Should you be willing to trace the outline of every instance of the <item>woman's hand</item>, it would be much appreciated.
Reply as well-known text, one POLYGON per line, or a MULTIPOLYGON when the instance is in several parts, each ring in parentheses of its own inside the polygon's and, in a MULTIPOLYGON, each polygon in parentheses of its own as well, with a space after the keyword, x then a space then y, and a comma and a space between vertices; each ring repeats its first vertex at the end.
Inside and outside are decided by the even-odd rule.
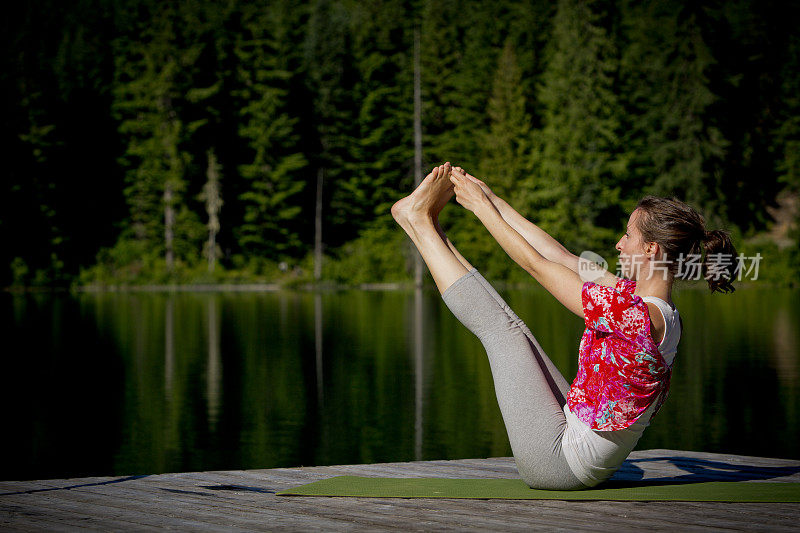
POLYGON ((486 183, 463 170, 463 168, 459 167, 454 167, 454 170, 463 175, 468 179, 474 182, 479 185, 486 196, 491 200, 496 196, 486 183))
POLYGON ((463 171, 459 171, 460 167, 451 169, 450 180, 453 184, 457 202, 464 207, 474 213, 483 206, 491 203, 483 189, 479 184, 480 180, 474 179, 470 179, 463 171))

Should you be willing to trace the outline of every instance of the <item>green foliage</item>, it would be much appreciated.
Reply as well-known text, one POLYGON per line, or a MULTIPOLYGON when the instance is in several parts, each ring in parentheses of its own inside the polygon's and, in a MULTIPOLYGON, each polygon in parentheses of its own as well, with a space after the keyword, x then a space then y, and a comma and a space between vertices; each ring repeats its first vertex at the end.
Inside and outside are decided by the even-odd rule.
POLYGON ((726 207, 721 189, 722 174, 720 166, 728 144, 722 133, 709 118, 709 109, 719 99, 709 88, 708 72, 714 63, 711 50, 705 42, 695 14, 688 7, 676 9, 676 3, 663 0, 649 3, 630 2, 626 6, 623 24, 627 45, 621 61, 621 79, 624 83, 628 105, 624 142, 632 154, 630 181, 636 192, 666 196, 675 195, 712 216, 709 222, 719 224, 727 220, 726 207))
MULTIPOLYGON (((120 283, 251 281, 300 284, 312 281, 317 174, 324 175, 322 221, 325 279, 345 283, 409 280, 415 253, 388 213, 392 203, 412 190, 413 176, 413 46, 415 30, 421 35, 423 155, 426 167, 449 160, 480 176, 515 207, 577 253, 587 248, 608 255, 631 208, 645 192, 679 197, 700 208, 713 228, 723 226, 750 238, 771 226, 769 211, 783 189, 800 190, 800 31, 786 22, 797 18, 798 7, 740 0, 704 6, 684 1, 581 0, 537 1, 426 0, 411 3, 394 0, 279 0, 258 6, 238 1, 67 3, 47 0, 12 12, 0 74, 8 91, 0 131, 9 156, 0 195, 1 284, 120 283), (209 150, 225 172, 223 204, 207 219, 209 150), (209 275, 209 253, 218 260, 209 275)), ((442 225, 464 255, 495 280, 527 279, 470 213, 454 205, 443 212, 442 225)), ((746 244, 776 253, 781 277, 796 267, 794 247, 773 250, 756 239, 746 244)))
POLYGON ((455 160, 465 168, 476 168, 480 158, 480 134, 488 123, 485 111, 492 87, 492 77, 495 70, 497 53, 504 41, 502 26, 505 18, 501 16, 503 5, 494 3, 475 1, 463 2, 452 0, 425 0, 421 10, 421 46, 424 152, 426 162, 455 160))
POLYGON ((797 276, 800 271, 800 246, 796 243, 788 247, 781 247, 771 240, 763 237, 744 240, 741 245, 737 248, 737 252, 745 258, 744 267, 741 278, 741 284, 765 283, 775 286, 796 288, 800 287, 800 281, 797 276), (759 254, 761 258, 758 262, 757 277, 753 258, 759 254))
MULTIPOLYGON (((144 240, 129 237, 119 239, 113 247, 101 249, 93 266, 82 269, 72 285, 78 286, 111 287, 132 285, 185 284, 201 284, 225 282, 235 278, 235 273, 227 272, 223 269, 218 269, 209 274, 206 262, 193 259, 185 260, 186 249, 177 248, 177 257, 171 271, 167 271, 167 265, 162 254, 149 248, 144 240)), ((186 242, 180 239, 176 242, 186 242)))
POLYGON ((363 231, 359 237, 343 246, 337 257, 330 259, 324 263, 323 275, 325 279, 345 284, 381 283, 411 282, 412 277, 410 273, 413 257, 405 243, 407 237, 393 228, 382 226, 377 226, 363 231))
MULTIPOLYGON (((778 180, 791 190, 800 192, 800 36, 795 35, 791 40, 786 52, 788 61, 784 65, 782 70, 781 99, 784 104, 779 111, 778 125, 776 135, 776 164, 778 175, 778 180)), ((800 215, 796 221, 800 223, 800 215)))
POLYGON ((303 67, 306 73, 305 87, 312 94, 310 119, 316 145, 312 159, 314 184, 311 203, 316 203, 316 178, 320 172, 323 177, 323 239, 325 244, 336 247, 353 237, 358 228, 357 221, 363 220, 363 205, 370 192, 351 185, 359 182, 360 175, 353 175, 355 163, 352 157, 359 139, 359 98, 364 96, 354 91, 358 78, 353 53, 350 15, 354 13, 359 20, 358 9, 351 4, 338 0, 315 0, 311 5, 304 45, 303 67), (350 198, 347 192, 356 192, 356 197, 350 198), (350 224, 350 214, 356 223, 350 224))
POLYGON ((406 181, 412 156, 413 68, 410 55, 411 35, 403 5, 392 1, 374 0, 349 5, 351 16, 349 21, 354 80, 351 96, 356 106, 354 110, 356 116, 351 128, 352 141, 347 145, 346 173, 336 179, 332 185, 330 208, 339 218, 347 212, 347 222, 355 236, 365 226, 387 224, 390 220, 390 207, 398 198, 398 192, 409 186, 406 181))
POLYGON ((78 285, 98 285, 103 286, 107 285, 126 284, 147 281, 155 274, 153 265, 159 255, 150 250, 142 239, 120 238, 113 247, 102 249, 98 254, 95 264, 88 268, 82 270, 77 280, 78 285))
POLYGON ((183 47, 175 41, 175 28, 181 23, 180 14, 169 7, 159 7, 154 15, 153 24, 144 29, 140 40, 128 44, 125 48, 126 54, 117 56, 117 77, 115 91, 114 111, 120 122, 119 132, 129 141, 122 163, 128 168, 124 193, 130 209, 130 224, 135 238, 144 242, 148 250, 169 251, 173 246, 178 257, 185 258, 194 255, 199 218, 182 204, 186 187, 185 170, 191 156, 181 146, 186 140, 189 130, 196 129, 196 123, 185 127, 178 113, 185 86, 182 78, 195 62, 200 52, 199 44, 183 47), (175 227, 164 227, 172 211, 177 212, 175 227), (175 242, 164 241, 164 235, 174 230, 175 242))
POLYGON ((521 71, 518 65, 512 42, 507 40, 498 61, 492 92, 487 111, 490 121, 489 131, 484 135, 481 145, 482 153, 480 164, 480 175, 486 177, 492 184, 492 191, 513 203, 518 199, 517 191, 524 187, 530 187, 531 173, 530 160, 531 118, 525 111, 526 104, 521 71))
POLYGON ((254 6, 245 7, 242 14, 243 30, 236 42, 235 53, 239 61, 237 72, 240 88, 235 94, 241 103, 239 134, 251 150, 252 156, 248 163, 238 166, 239 173, 249 184, 239 198, 244 205, 243 222, 237 231, 238 243, 244 251, 274 259, 285 254, 296 255, 302 246, 299 223, 299 216, 302 211, 300 194, 306 185, 303 179, 307 161, 299 149, 299 137, 296 132, 298 119, 290 116, 287 103, 292 64, 292 50, 291 33, 293 10, 289 2, 274 2, 266 9, 254 6))
POLYGON ((26 285, 28 279, 29 269, 25 261, 20 257, 15 257, 11 263, 12 280, 11 287, 22 287, 26 285))
POLYGON ((610 248, 615 240, 616 228, 624 214, 620 207, 629 154, 625 152, 620 140, 622 108, 615 81, 617 75, 618 51, 612 38, 601 24, 601 13, 596 2, 561 0, 553 20, 553 29, 547 52, 548 57, 538 97, 542 109, 543 126, 534 136, 533 169, 537 178, 520 193, 523 207, 540 221, 543 228, 564 241, 567 248, 575 250, 610 248))

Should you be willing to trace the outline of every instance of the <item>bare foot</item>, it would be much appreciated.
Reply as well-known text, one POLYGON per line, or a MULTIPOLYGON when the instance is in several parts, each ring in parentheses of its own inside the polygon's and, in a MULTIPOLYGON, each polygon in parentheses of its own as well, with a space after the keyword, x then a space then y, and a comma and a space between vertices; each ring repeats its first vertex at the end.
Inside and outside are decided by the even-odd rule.
POLYGON ((491 199, 492 199, 494 195, 490 188, 481 180, 473 176, 465 171, 460 167, 453 167, 453 171, 478 184, 486 195, 491 199))
POLYGON ((412 224, 426 219, 430 221, 434 220, 454 194, 453 185, 449 178, 451 167, 450 162, 434 168, 411 194, 395 203, 390 210, 394 218, 407 232, 412 224))

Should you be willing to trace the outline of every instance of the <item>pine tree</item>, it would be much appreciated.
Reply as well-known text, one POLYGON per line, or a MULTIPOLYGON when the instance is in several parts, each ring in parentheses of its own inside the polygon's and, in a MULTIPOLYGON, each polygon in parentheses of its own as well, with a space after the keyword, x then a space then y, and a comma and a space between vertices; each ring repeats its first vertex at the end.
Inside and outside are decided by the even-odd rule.
POLYGON ((633 191, 644 193, 679 197, 709 213, 724 217, 725 202, 721 184, 720 162, 725 155, 727 143, 719 129, 710 122, 709 109, 719 99, 710 89, 706 72, 714 62, 711 52, 704 40, 695 16, 687 9, 676 8, 675 2, 663 0, 644 4, 631 2, 624 11, 623 28, 629 43, 623 54, 621 79, 625 81, 626 99, 629 103, 627 132, 625 143, 635 155, 631 167, 633 191))
POLYGON ((353 236, 349 205, 341 200, 340 183, 348 178, 347 173, 351 165, 350 155, 353 151, 353 125, 357 123, 357 106, 352 92, 356 76, 352 63, 349 18, 350 14, 344 2, 337 0, 316 0, 311 6, 304 46, 304 70, 306 74, 306 88, 312 95, 312 111, 310 117, 316 149, 312 149, 312 164, 315 170, 309 175, 322 180, 322 240, 325 245, 335 247, 353 236))
POLYGON ((181 145, 195 125, 184 126, 180 116, 181 99, 185 93, 185 74, 197 58, 200 51, 200 45, 181 46, 175 37, 176 24, 180 24, 180 13, 162 5, 154 15, 150 25, 142 31, 142 40, 128 43, 123 48, 127 53, 116 57, 117 69, 114 108, 115 114, 121 123, 119 131, 129 142, 123 162, 128 167, 125 194, 130 210, 132 236, 139 242, 143 252, 163 254, 167 271, 172 272, 177 255, 186 259, 196 257, 197 244, 196 240, 203 228, 196 215, 188 209, 184 201, 186 186, 185 171, 190 158, 181 145))
POLYGON ((337 183, 331 199, 331 209, 347 212, 352 231, 360 230, 377 219, 384 225, 391 223, 390 208, 403 184, 408 191, 405 178, 410 174, 412 154, 412 98, 411 29, 406 21, 411 17, 402 4, 393 0, 369 0, 350 7, 350 22, 355 83, 351 94, 357 114, 356 123, 349 133, 353 138, 348 147, 346 166, 348 171, 337 183))
POLYGON ((463 2, 452 0, 425 0, 421 10, 423 111, 424 150, 426 163, 436 164, 449 160, 456 160, 466 168, 476 168, 480 156, 479 135, 489 123, 486 108, 492 89, 492 81, 498 54, 505 40, 504 4, 478 1, 463 2))
POLYGON ((295 21, 291 2, 274 2, 267 8, 244 6, 242 13, 242 32, 234 51, 239 61, 238 78, 241 88, 235 93, 242 105, 240 114, 243 120, 238 132, 252 151, 248 163, 238 166, 239 172, 249 185, 239 198, 244 204, 244 219, 238 231, 238 243, 247 254, 277 259, 283 255, 297 255, 303 244, 301 236, 301 193, 305 186, 303 175, 307 162, 299 147, 299 137, 296 130, 298 120, 289 114, 287 104, 293 44, 289 38, 295 21))
POLYGON ((535 132, 533 163, 534 176, 531 188, 521 192, 521 208, 536 213, 541 225, 573 250, 590 248, 607 249, 612 245, 623 215, 619 208, 620 192, 626 166, 626 156, 621 149, 619 138, 621 110, 615 87, 618 60, 615 44, 602 24, 594 2, 581 0, 560 0, 554 19, 546 66, 538 96, 543 118, 542 130, 535 132))
POLYGON ((782 100, 784 104, 780 112, 779 123, 776 134, 776 143, 778 147, 777 169, 780 182, 788 189, 793 192, 800 192, 800 34, 795 34, 790 37, 787 53, 788 60, 785 64, 781 78, 781 86, 782 100))
POLYGON ((531 118, 527 113, 521 71, 518 65, 512 42, 507 40, 498 61, 491 97, 488 104, 488 113, 490 120, 490 129, 482 136, 481 147, 482 153, 479 168, 480 175, 486 178, 496 193, 514 203, 517 196, 516 192, 530 177, 530 156, 531 118))
MULTIPOLYGON (((26 256, 36 270, 33 279, 25 280, 34 285, 41 285, 62 282, 63 256, 65 236, 58 222, 59 214, 56 209, 59 203, 55 184, 48 179, 51 171, 54 148, 61 144, 56 127, 48 118, 47 106, 42 105, 43 92, 36 90, 22 96, 20 103, 25 119, 23 132, 18 133, 15 141, 20 142, 20 147, 29 155, 27 162, 28 178, 23 185, 12 187, 9 196, 16 199, 24 198, 29 206, 23 218, 27 239, 36 242, 37 246, 26 256)), ((8 242, 14 243, 18 238, 10 226, 8 242)), ((5 215, 12 213, 19 207, 11 204, 5 215)), ((32 84, 33 80, 27 81, 25 85, 32 84)))
MULTIPOLYGON (((800 192, 800 33, 795 33, 789 37, 789 41, 786 50, 787 59, 782 70, 780 99, 783 103, 778 118, 778 126, 774 134, 774 146, 773 151, 776 155, 776 172, 779 182, 783 188, 780 194, 794 196, 795 206, 800 192)), ((790 231, 789 238, 795 241, 796 250, 800 249, 800 210, 796 210, 793 222, 793 227, 790 231)), ((794 256, 796 264, 800 263, 800 255, 795 251, 794 256)))
MULTIPOLYGON (((422 5, 420 17, 421 45, 422 107, 423 147, 423 168, 438 164, 449 158, 476 157, 476 153, 468 154, 458 150, 459 138, 469 136, 458 129, 464 104, 458 82, 457 72, 461 67, 461 61, 465 28, 464 23, 464 5, 454 0, 426 0, 422 5)), ((467 168, 475 159, 459 160, 467 168)))

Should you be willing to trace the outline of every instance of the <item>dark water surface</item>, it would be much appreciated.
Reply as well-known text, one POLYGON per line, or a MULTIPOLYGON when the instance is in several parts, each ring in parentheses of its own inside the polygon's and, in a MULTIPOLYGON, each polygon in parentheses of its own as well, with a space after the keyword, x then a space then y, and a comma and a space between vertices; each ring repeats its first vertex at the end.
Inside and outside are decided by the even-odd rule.
MULTIPOLYGON (((21 479, 437 459, 511 455, 494 393, 490 370, 480 343, 454 319, 435 291, 381 292, 348 291, 321 293, 235 293, 0 295, 1 376, 4 448, 1 479, 21 479)), ((637 448, 668 448, 800 459, 800 290, 742 289, 731 295, 712 295, 688 289, 673 294, 686 326, 677 356, 670 397, 637 448)), ((569 380, 575 376, 582 323, 543 290, 500 291, 569 380)))

